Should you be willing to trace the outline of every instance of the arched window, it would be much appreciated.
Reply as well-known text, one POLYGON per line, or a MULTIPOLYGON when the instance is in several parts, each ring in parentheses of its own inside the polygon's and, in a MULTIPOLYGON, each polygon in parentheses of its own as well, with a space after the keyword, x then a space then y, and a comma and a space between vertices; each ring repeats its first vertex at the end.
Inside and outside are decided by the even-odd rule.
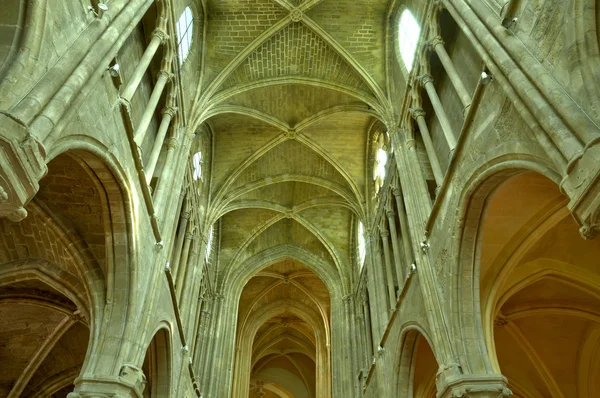
POLYGON ((385 142, 384 134, 381 134, 377 140, 377 144, 375 150, 375 161, 373 169, 373 176, 375 183, 375 192, 378 193, 380 189, 384 182, 386 173, 386 166, 388 158, 387 153, 385 149, 385 142))
POLYGON ((359 266, 361 270, 363 266, 365 261, 366 255, 366 244, 364 234, 364 227, 362 223, 363 222, 359 222, 357 234, 358 249, 359 257, 359 266))
POLYGON ((212 226, 211 225, 208 236, 206 249, 205 256, 205 261, 207 262, 209 261, 212 249, 213 239, 213 235, 214 227, 212 226))
POLYGON ((193 177, 194 181, 197 181, 198 179, 203 180, 202 171, 202 152, 198 152, 193 155, 193 177))
POLYGON ((399 26, 399 50, 403 61, 408 71, 411 71, 413 64, 420 33, 420 28, 416 20, 410 11, 406 8, 401 15, 399 26))
POLYGON ((180 64, 182 65, 185 61, 187 57, 192 44, 193 22, 193 16, 190 7, 186 7, 179 19, 177 23, 177 30, 178 48, 180 64))

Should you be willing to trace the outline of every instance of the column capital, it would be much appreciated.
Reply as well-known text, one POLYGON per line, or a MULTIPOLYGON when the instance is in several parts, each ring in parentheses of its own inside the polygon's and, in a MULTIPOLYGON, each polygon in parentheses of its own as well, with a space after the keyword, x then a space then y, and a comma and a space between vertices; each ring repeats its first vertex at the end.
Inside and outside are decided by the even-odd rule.
POLYGON ((428 43, 431 49, 434 50, 437 45, 442 45, 442 47, 445 43, 442 37, 438 35, 430 39, 428 43))
POLYGON ((163 108, 161 112, 162 115, 169 115, 170 117, 174 117, 178 109, 177 107, 171 106, 167 106, 163 108))
POLYGON ((162 43, 163 43, 167 41, 169 37, 169 36, 164 30, 160 28, 156 28, 153 32, 152 34, 153 38, 155 37, 161 40, 159 41, 162 43))
POLYGON ((393 218, 395 214, 394 210, 390 207, 386 207, 385 210, 386 216, 389 218, 393 218))
POLYGON ((462 374, 452 378, 445 378, 443 374, 439 374, 436 383, 440 398, 464 398, 468 397, 479 398, 505 398, 512 397, 513 393, 507 386, 507 381, 502 375, 474 375, 462 374))
POLYGON ((419 83, 423 86, 424 86, 429 83, 433 83, 434 81, 433 76, 430 74, 425 74, 418 77, 418 79, 419 83))
POLYGON ((179 147, 179 142, 177 138, 176 137, 172 137, 167 140, 167 145, 169 150, 176 149, 179 147))
POLYGON ((157 75, 157 78, 160 79, 166 79, 167 81, 171 79, 173 76, 173 74, 165 70, 160 70, 157 75))
POLYGON ((77 378, 74 383, 76 386, 75 391, 68 394, 67 398, 107 398, 111 397, 116 398, 141 398, 146 384, 147 380, 142 370, 136 366, 131 364, 124 364, 121 368, 118 376, 95 376, 92 378, 77 378))
POLYGON ((410 108, 409 111, 412 117, 416 120, 420 117, 425 117, 426 114, 423 108, 419 107, 417 108, 410 108))
POLYGON ((389 236, 389 231, 384 227, 380 227, 380 234, 382 239, 387 239, 389 236))

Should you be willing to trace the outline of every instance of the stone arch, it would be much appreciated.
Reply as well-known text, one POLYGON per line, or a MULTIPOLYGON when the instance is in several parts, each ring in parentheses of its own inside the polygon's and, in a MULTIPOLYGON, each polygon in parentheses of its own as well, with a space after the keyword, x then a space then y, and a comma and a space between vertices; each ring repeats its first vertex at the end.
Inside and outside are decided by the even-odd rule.
POLYGON ((142 369, 146 377, 146 386, 144 390, 143 396, 149 398, 167 398, 171 396, 172 392, 171 380, 174 380, 173 374, 172 357, 173 359, 171 335, 172 336, 170 328, 163 323, 156 330, 148 346, 144 360, 143 359, 142 369))
MULTIPOLYGON (((556 345, 548 346, 562 333, 560 325, 554 328, 547 325, 568 321, 573 327, 573 333, 585 333, 592 337, 600 326, 594 306, 600 295, 600 277, 590 266, 594 262, 590 258, 600 247, 582 240, 567 208, 568 198, 559 191, 557 173, 530 160, 502 161, 494 164, 471 181, 461 198, 461 209, 465 211, 459 224, 461 236, 456 249, 459 267, 453 282, 453 302, 458 304, 450 311, 455 315, 451 330, 457 334, 459 359, 464 373, 498 374, 502 372, 508 379, 510 387, 516 396, 553 395, 572 395, 571 387, 575 382, 563 382, 568 378, 579 378, 580 388, 589 388, 587 381, 588 374, 579 374, 590 370, 596 354, 590 354, 587 364, 581 362, 568 368, 574 371, 559 377, 552 361, 553 355, 563 356, 556 345), (532 340, 532 325, 543 325, 552 331, 532 340), (526 370, 534 373, 526 379, 520 377, 526 370), (516 355, 525 358, 522 363, 511 360, 516 355), (463 333, 470 327, 475 333, 463 333), (535 186, 535 191, 527 186, 535 186)), ((568 348, 574 353, 581 349, 578 342, 568 348)), ((599 342, 586 340, 586 344, 591 347, 599 342)))
POLYGON ((472 176, 471 180, 464 184, 465 188, 461 194, 459 201, 456 230, 461 234, 454 249, 457 257, 457 270, 453 275, 451 292, 452 296, 450 305, 458 308, 451 308, 451 313, 455 314, 451 320, 452 333, 456 336, 460 345, 457 350, 461 366, 466 373, 474 372, 493 373, 485 343, 485 338, 483 333, 479 292, 478 248, 480 243, 479 238, 482 217, 485 209, 486 200, 500 184, 515 175, 525 171, 534 171, 548 178, 558 184, 560 180, 559 175, 547 166, 544 161, 531 155, 521 155, 517 158, 504 156, 491 159, 477 170, 467 173, 472 176), (464 327, 471 327, 476 333, 472 336, 465 336, 464 327))
POLYGON ((254 255, 235 268, 230 269, 223 279, 222 286, 229 286, 234 298, 239 296, 243 288, 250 278, 260 270, 278 261, 288 258, 304 264, 313 271, 323 280, 330 292, 331 297, 339 297, 343 294, 341 289, 343 284, 340 276, 333 270, 331 266, 318 257, 304 248, 294 245, 288 244, 284 244, 263 251, 254 255))
MULTIPOLYGON (((104 237, 104 264, 103 277, 105 285, 105 298, 96 310, 102 313, 103 326, 115 322, 126 325, 124 329, 117 332, 122 334, 110 337, 123 341, 122 347, 116 344, 106 344, 107 338, 100 339, 94 351, 98 353, 110 351, 109 356, 116 359, 111 363, 100 363, 101 354, 87 359, 85 369, 91 375, 98 372, 98 367, 108 366, 111 370, 104 367, 102 371, 115 372, 114 368, 127 361, 126 357, 128 350, 124 349, 128 341, 135 343, 135 338, 128 339, 124 336, 134 336, 137 332, 133 323, 129 321, 138 299, 134 294, 137 281, 134 264, 137 260, 134 248, 135 242, 133 231, 134 219, 133 202, 130 190, 131 183, 123 167, 110 150, 93 138, 76 135, 59 140, 49 151, 47 159, 49 163, 62 157, 70 157, 83 169, 97 191, 100 199, 102 210, 102 225, 104 237)), ((100 334, 100 326, 96 334, 100 334)))
POLYGON ((1 349, 0 356, 12 365, 0 376, 0 393, 5 392, 8 397, 52 395, 60 391, 71 389, 75 379, 82 371, 85 359, 93 349, 93 322, 95 317, 92 299, 87 291, 89 287, 77 276, 66 271, 61 267, 47 260, 30 258, 0 265, 0 317, 11 326, 3 327, 3 334, 0 345, 9 349, 15 342, 21 340, 18 349, 7 353, 1 349), (61 357, 60 361, 56 362, 56 357, 61 357))
POLYGON ((435 397, 435 375, 439 366, 428 333, 418 324, 411 322, 403 326, 399 338, 399 351, 395 359, 394 368, 395 380, 392 384, 391 388, 393 392, 391 396, 406 398, 416 396, 430 397, 432 391, 435 397), (435 364, 433 371, 433 378, 427 380, 427 372, 431 373, 432 357, 435 364), (421 390, 426 395, 415 395, 415 390, 421 390), (415 381, 419 384, 426 384, 415 389, 415 381), (417 369, 418 365, 422 368, 417 369), (417 380, 414 378, 417 374, 417 380))

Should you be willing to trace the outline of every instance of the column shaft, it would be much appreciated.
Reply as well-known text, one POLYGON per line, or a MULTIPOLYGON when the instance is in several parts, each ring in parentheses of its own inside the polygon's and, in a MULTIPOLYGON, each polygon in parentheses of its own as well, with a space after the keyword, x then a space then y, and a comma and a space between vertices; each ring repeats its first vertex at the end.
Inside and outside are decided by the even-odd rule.
POLYGON ((363 302, 363 307, 365 327, 365 331, 367 342, 367 349, 368 357, 367 366, 369 366, 374 352, 375 348, 373 344, 372 330, 371 325, 370 312, 367 300, 365 299, 363 302))
POLYGON ((141 146, 147 132, 148 127, 151 121, 163 91, 170 77, 169 73, 165 71, 159 72, 157 80, 150 98, 134 135, 134 140, 138 146, 141 146))
POLYGON ((145 168, 146 176, 146 180, 149 185, 151 181, 157 164, 157 163, 166 135, 172 119, 174 116, 177 108, 171 107, 167 107, 163 109, 162 114, 163 115, 159 129, 147 164, 145 168))
POLYGON ((168 37, 165 32, 160 29, 156 29, 153 33, 152 39, 147 47, 129 81, 121 93, 121 98, 130 101, 135 93, 155 54, 160 44, 168 37))
POLYGON ((433 78, 429 75, 425 75, 421 77, 421 83, 424 87, 427 93, 435 112, 437 118, 441 126, 448 144, 450 151, 454 150, 457 144, 456 139, 452 130, 450 122, 445 112, 443 105, 442 105, 436 90, 433 84, 433 78))
POLYGON ((444 172, 443 174, 429 131, 424 117, 425 113, 421 108, 417 108, 412 110, 412 116, 416 119, 428 156, 432 169, 436 183, 438 187, 442 184, 444 172))
POLYGON ((439 36, 432 39, 431 44, 442 64, 456 91, 465 109, 470 106, 472 98, 457 71, 444 46, 443 40, 439 36))
POLYGON ((188 224, 188 231, 186 234, 184 244, 181 255, 181 257, 177 271, 175 282, 176 289, 178 301, 181 309, 181 303, 183 279, 187 269, 188 265, 188 260, 190 253, 190 247, 193 240, 194 239, 193 232, 189 232, 193 229, 193 224, 188 224))
POLYGON ((386 275, 388 291, 389 305, 389 309, 395 308, 396 300, 395 286, 394 282, 392 266, 388 239, 389 235, 388 231, 382 228, 381 233, 381 239, 383 243, 384 257, 386 275))
POLYGON ((393 253, 395 269, 396 269, 396 276, 398 281, 399 287, 404 279, 405 275, 405 270, 406 264, 403 268, 401 260, 401 254, 399 245, 395 219, 395 215, 391 207, 386 210, 386 215, 387 214, 393 253))
POLYGON ((176 164, 177 157, 178 140, 175 138, 171 138, 168 143, 168 148, 167 155, 164 167, 156 187, 156 189, 153 197, 154 201, 156 214, 160 217, 163 211, 163 207, 167 200, 170 192, 169 191, 174 177, 173 175, 176 164))
POLYGON ((406 215, 404 202, 403 198, 402 193, 399 188, 396 187, 392 190, 395 197, 400 223, 403 246, 407 264, 413 264, 414 260, 412 252, 412 248, 410 238, 410 234, 406 215))

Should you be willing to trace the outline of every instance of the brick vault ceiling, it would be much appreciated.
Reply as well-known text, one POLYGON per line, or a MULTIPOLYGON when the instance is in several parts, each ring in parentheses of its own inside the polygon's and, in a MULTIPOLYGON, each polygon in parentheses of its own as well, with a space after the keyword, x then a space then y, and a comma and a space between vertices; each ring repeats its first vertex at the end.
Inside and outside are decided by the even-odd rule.
POLYGON ((385 32, 390 4, 389 0, 362 2, 347 0, 210 0, 206 2, 207 23, 204 47, 204 67, 191 118, 193 125, 207 124, 213 133, 214 143, 210 222, 220 220, 221 234, 219 269, 224 273, 247 262, 254 255, 281 247, 291 247, 316 256, 337 275, 342 286, 348 287, 353 273, 354 244, 353 236, 357 219, 364 219, 371 186, 368 176, 369 137, 383 125, 377 122, 391 114, 385 87, 385 32))

